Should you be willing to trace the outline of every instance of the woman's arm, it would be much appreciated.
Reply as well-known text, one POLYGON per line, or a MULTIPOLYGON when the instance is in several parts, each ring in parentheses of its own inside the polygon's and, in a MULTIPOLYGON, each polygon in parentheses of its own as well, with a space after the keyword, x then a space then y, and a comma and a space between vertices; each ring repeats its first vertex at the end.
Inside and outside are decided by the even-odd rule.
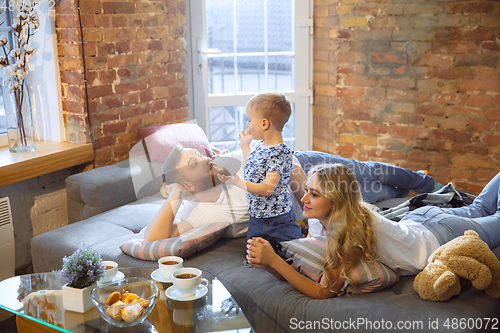
POLYGON ((274 276, 278 279, 280 280, 284 280, 286 279, 277 272, 277 271, 270 267, 265 266, 255 265, 256 267, 261 268, 265 270, 274 276))
MULTIPOLYGON (((274 251, 268 241, 261 238, 256 238, 249 241, 248 253, 247 258, 250 263, 259 267, 264 267, 269 268, 277 274, 285 279, 299 291, 304 294, 312 298, 330 298, 338 295, 338 290, 332 291, 324 287, 326 284, 326 280, 322 279, 319 283, 311 280, 301 274, 293 267, 282 260, 274 251)), ((336 286, 341 283, 343 284, 343 280, 339 278, 335 285, 336 286)))

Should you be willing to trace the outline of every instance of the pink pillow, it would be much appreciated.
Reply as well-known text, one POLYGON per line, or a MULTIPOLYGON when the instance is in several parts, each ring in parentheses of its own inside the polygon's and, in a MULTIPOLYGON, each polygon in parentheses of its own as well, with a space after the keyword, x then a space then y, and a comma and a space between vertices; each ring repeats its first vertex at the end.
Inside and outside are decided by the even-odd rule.
POLYGON ((152 160, 158 161, 163 163, 173 149, 177 144, 181 144, 186 148, 192 148, 198 150, 203 156, 214 157, 208 140, 202 129, 197 124, 181 123, 162 126, 155 126, 139 129, 139 135, 144 139, 149 155, 152 160))

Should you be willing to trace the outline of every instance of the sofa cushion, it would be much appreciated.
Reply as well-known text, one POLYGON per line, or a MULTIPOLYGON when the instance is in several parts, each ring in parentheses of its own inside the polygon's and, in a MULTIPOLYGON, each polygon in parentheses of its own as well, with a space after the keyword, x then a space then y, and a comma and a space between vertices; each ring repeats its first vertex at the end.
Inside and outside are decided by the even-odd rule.
MULTIPOLYGON (((291 257, 296 265, 304 275, 319 283, 323 272, 323 264, 325 256, 326 240, 326 236, 320 236, 315 238, 313 237, 303 238, 281 243, 291 257)), ((357 285, 354 291, 355 294, 378 291, 395 284, 399 279, 398 275, 390 268, 378 261, 372 262, 367 262, 361 259, 350 273, 349 276, 357 285)))
POLYGON ((162 126, 153 126, 139 129, 139 134, 144 140, 151 160, 154 160, 163 163, 176 145, 181 144, 186 148, 192 148, 197 150, 204 156, 212 157, 213 153, 208 140, 202 129, 197 124, 183 123, 162 126))
POLYGON ((157 261, 161 257, 173 255, 184 258, 188 258, 196 253, 204 250, 213 245, 223 235, 229 223, 224 222, 218 223, 213 223, 201 226, 176 237, 150 242, 143 242, 142 239, 133 239, 126 242, 120 247, 123 252, 135 258, 143 260, 157 261))

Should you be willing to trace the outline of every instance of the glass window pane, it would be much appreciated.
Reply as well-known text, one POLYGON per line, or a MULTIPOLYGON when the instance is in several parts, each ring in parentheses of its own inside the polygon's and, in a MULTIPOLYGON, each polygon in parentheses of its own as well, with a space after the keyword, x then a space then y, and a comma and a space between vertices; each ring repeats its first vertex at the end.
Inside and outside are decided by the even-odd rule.
MULTIPOLYGON (((0 35, 8 38, 8 46, 12 49, 12 32, 11 24, 10 13, 7 6, 0 15, 0 22, 4 22, 0 27, 0 35)), ((7 133, 5 111, 3 97, 3 80, 0 79, 0 134, 4 134, 7 133)), ((2 71, 0 68, 0 72, 2 71)))
POLYGON ((209 95, 220 94, 236 93, 236 88, 234 70, 234 57, 208 57, 208 91, 209 95))
POLYGON ((214 48, 218 49, 224 53, 230 53, 234 52, 233 37, 233 1, 221 0, 205 0, 206 8, 206 24, 207 48, 214 48))
POLYGON ((291 150, 295 150, 295 107, 294 103, 291 103, 291 107, 292 111, 291 115, 288 121, 285 125, 283 129, 282 136, 284 141, 291 150))
POLYGON ((246 128, 246 121, 245 106, 231 106, 229 107, 217 107, 209 108, 209 118, 210 122, 209 127, 209 132, 210 142, 219 149, 227 149, 231 151, 240 149, 238 135, 242 130, 246 128))
POLYGON ((268 12, 267 16, 268 26, 268 52, 287 51, 293 51, 293 23, 292 19, 293 11, 293 0, 267 0, 267 6, 268 12))
POLYGON ((3 97, 3 84, 0 79, 0 134, 3 134, 7 132, 6 125, 6 120, 4 104, 3 97))
MULTIPOLYGON (((222 150, 225 149, 232 151, 240 149, 238 134, 247 128, 246 106, 231 106, 229 107, 217 107, 209 108, 209 133, 210 143, 222 150)), ((293 102, 291 105, 292 111, 290 118, 283 128, 283 139, 290 149, 295 150, 295 116, 295 106, 293 102)))
POLYGON ((268 77, 267 86, 268 90, 281 91, 290 91, 294 89, 293 70, 293 60, 294 60, 292 56, 268 56, 268 77))
POLYGON ((242 93, 254 93, 263 91, 267 90, 265 83, 265 57, 261 56, 256 56, 252 57, 248 56, 248 57, 237 57, 238 77, 238 91, 242 93))
POLYGON ((264 26, 264 0, 238 0, 236 1, 237 43, 237 52, 264 52, 265 43, 264 26))

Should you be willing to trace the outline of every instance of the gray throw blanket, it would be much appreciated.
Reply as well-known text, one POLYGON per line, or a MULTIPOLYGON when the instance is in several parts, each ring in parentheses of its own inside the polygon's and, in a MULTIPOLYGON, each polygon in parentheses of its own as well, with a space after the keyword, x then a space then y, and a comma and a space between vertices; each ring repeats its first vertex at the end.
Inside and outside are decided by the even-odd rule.
POLYGON ((469 205, 474 201, 475 196, 468 193, 456 191, 452 183, 449 183, 439 190, 432 193, 423 193, 415 196, 395 207, 389 208, 383 208, 379 213, 385 217, 394 221, 399 222, 407 213, 420 207, 429 205, 444 208, 450 208, 461 207, 469 205))

